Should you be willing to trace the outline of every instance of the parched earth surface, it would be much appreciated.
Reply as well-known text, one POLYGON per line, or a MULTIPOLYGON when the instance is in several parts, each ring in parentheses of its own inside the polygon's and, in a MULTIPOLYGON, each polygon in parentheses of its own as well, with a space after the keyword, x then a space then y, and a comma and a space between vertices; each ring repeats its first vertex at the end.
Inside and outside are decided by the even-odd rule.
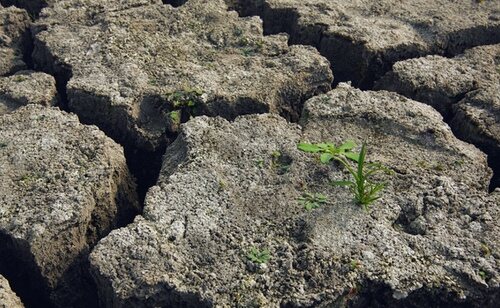
POLYGON ((56 105, 58 99, 55 81, 53 77, 45 73, 29 71, 20 71, 9 77, 0 77, 0 115, 10 112, 22 106, 29 104, 37 104, 45 106, 51 106, 56 105))
POLYGON ((192 0, 179 7, 164 4, 158 0, 103 1, 91 0, 56 1, 53 7, 44 9, 33 30, 35 40, 33 58, 36 68, 55 75, 60 84, 66 84, 65 93, 68 109, 77 114, 84 123, 97 125, 107 134, 124 145, 128 159, 136 162, 133 171, 141 182, 156 175, 144 174, 145 169, 158 169, 165 146, 175 138, 179 124, 196 115, 222 116, 229 119, 241 114, 273 112, 292 119, 297 119, 304 101, 315 94, 329 90, 333 79, 329 63, 315 49, 305 46, 288 46, 286 35, 264 36, 260 19, 256 17, 242 19, 221 0, 212 1, 192 0))
POLYGON ((356 306, 443 305, 491 305, 498 300, 499 269, 494 251, 498 249, 499 193, 488 195, 486 189, 490 172, 484 155, 474 147, 456 139, 436 111, 425 105, 388 92, 364 92, 344 85, 325 95, 307 101, 301 127, 270 115, 240 117, 231 123, 219 118, 199 117, 186 124, 177 140, 167 149, 158 185, 150 189, 142 216, 125 228, 114 231, 97 245, 90 257, 92 273, 97 282, 102 305, 107 307, 208 306, 278 307, 327 306, 349 304, 356 306), (383 177, 388 186, 381 199, 369 213, 353 202, 348 190, 329 186, 329 180, 346 178, 346 174, 336 165, 322 166, 312 157, 299 151, 296 145, 302 140, 319 141, 323 140, 369 142, 370 158, 391 168, 396 173, 383 177), (315 211, 308 211, 297 201, 303 192, 322 192, 328 201, 315 211), (257 266, 246 259, 251 247, 270 250, 270 261, 264 266, 257 266))
POLYGON ((497 307, 500 300, 500 227, 499 152, 500 94, 500 1, 437 1, 237 0, 0 0, 0 307, 378 307, 497 307), (353 179, 340 163, 321 164, 319 155, 299 151, 299 142, 332 142, 338 145, 349 140, 368 146, 368 162, 382 164, 391 170, 374 176, 371 181, 386 184, 379 198, 366 210, 355 201, 348 187, 334 186, 329 182, 353 179))
POLYGON ((107 137, 95 127, 85 126, 80 123, 75 115, 69 115, 57 109, 32 104, 0 117, 0 201, 0 272, 6 275, 15 287, 24 286, 18 294, 32 300, 31 305, 47 304, 50 297, 62 307, 86 295, 80 277, 76 277, 86 261, 80 259, 102 236, 137 213, 138 205, 134 184, 127 167, 122 148, 107 137))
POLYGON ((330 60, 338 81, 351 81, 357 86, 368 87, 397 61, 427 54, 438 54, 451 55, 459 53, 469 47, 500 42, 500 2, 493 0, 478 1, 422 0, 384 0, 380 1, 362 0, 349 1, 339 0, 226 0, 243 15, 261 15, 268 33, 286 32, 290 34, 291 42, 316 46, 320 52, 330 60))
POLYGON ((26 64, 24 61, 24 54, 30 43, 28 30, 30 25, 30 19, 26 11, 13 7, 4 8, 0 3, 0 76, 4 76, 12 73, 18 70, 26 68, 26 64))
POLYGON ((377 83, 376 88, 394 91, 428 104, 440 111, 443 116, 449 119, 450 125, 458 137, 476 145, 488 154, 491 164, 496 174, 492 182, 492 187, 498 187, 500 183, 500 44, 473 48, 454 58, 446 58, 439 56, 431 56, 403 61, 395 64, 392 70, 388 73, 377 83))
POLYGON ((19 308, 24 307, 24 306, 21 301, 13 291, 12 291, 8 282, 4 277, 0 275, 0 307, 5 308, 19 308))
POLYGON ((180 121, 199 114, 218 115, 231 119, 240 114, 274 112, 297 118, 304 100, 316 93, 329 90, 332 79, 328 61, 312 48, 303 46, 288 46, 286 36, 263 36, 261 22, 257 17, 242 19, 234 12, 230 12, 222 0, 210 1, 192 0, 178 8, 155 1, 136 0, 126 1, 69 1, 58 1, 53 8, 44 10, 36 26, 34 61, 39 68, 60 75, 71 75, 67 88, 68 107, 85 122, 96 124, 116 139, 150 151, 157 149, 177 128, 180 121))

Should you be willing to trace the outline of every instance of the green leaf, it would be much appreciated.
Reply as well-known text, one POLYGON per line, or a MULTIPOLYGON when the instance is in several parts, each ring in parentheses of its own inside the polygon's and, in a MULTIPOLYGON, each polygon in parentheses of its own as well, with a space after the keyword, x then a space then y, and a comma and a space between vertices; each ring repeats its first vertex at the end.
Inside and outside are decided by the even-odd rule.
POLYGON ((321 150, 328 151, 328 150, 333 148, 334 150, 335 148, 334 144, 330 143, 320 143, 315 145, 318 146, 321 150))
POLYGON ((369 195, 374 195, 378 193, 380 191, 385 188, 385 183, 380 183, 378 184, 374 184, 376 185, 372 186, 369 192, 369 195))
POLYGON ((359 161, 359 157, 360 157, 358 153, 351 152, 347 152, 343 154, 345 155, 344 156, 349 159, 355 162, 358 162, 359 161))
POLYGON ((359 159, 357 160, 358 164, 357 173, 357 179, 362 180, 364 180, 363 168, 364 166, 366 154, 366 145, 367 144, 363 143, 361 150, 359 154, 359 159))
POLYGON ((313 209, 313 203, 309 202, 306 202, 304 208, 305 206, 305 209, 309 211, 313 209))
POLYGON ((268 262, 270 258, 270 254, 269 250, 265 249, 261 251, 261 250, 255 247, 252 247, 248 252, 246 258, 247 256, 247 259, 255 263, 261 264, 266 263, 268 262))
POLYGON ((333 155, 329 153, 323 153, 322 155, 321 153, 320 160, 323 164, 327 164, 328 163, 333 159, 333 155))
POLYGON ((176 124, 180 124, 181 120, 181 115, 180 110, 175 110, 170 112, 169 111, 169 116, 173 123, 176 124))
POLYGON ((316 153, 322 150, 321 149, 319 146, 313 144, 305 143, 299 143, 297 147, 298 147, 299 150, 306 152, 312 153, 316 153))
POLYGON ((338 147, 339 150, 345 151, 349 151, 356 147, 357 146, 355 142, 349 140, 345 142, 345 143, 338 147))
POLYGON ((327 199, 327 197, 325 196, 326 195, 320 194, 319 193, 315 195, 315 198, 317 202, 321 203, 325 203, 327 199))

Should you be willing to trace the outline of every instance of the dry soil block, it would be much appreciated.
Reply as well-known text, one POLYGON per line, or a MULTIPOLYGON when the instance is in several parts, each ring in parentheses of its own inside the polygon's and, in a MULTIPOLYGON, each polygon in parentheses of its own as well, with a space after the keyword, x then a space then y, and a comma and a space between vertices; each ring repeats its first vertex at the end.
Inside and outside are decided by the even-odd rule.
POLYGON ((43 8, 56 2, 60 0, 1 0, 0 2, 5 6, 13 5, 17 7, 25 9, 30 15, 34 17, 38 17, 38 15, 43 8))
POLYGON ((227 0, 244 15, 261 15, 268 33, 289 32, 293 43, 310 44, 316 46, 331 62, 337 81, 352 81, 356 86, 368 87, 397 61, 427 54, 456 54, 469 47, 500 42, 500 1, 487 1, 416 0, 412 1, 388 0, 377 1, 367 0, 351 1, 332 0, 227 0))
POLYGON ((90 257, 91 270, 100 292, 103 307, 154 307, 159 306, 216 307, 302 307, 350 304, 355 306, 452 305, 492 306, 499 288, 498 247, 499 194, 487 195, 486 188, 490 173, 484 155, 474 147, 456 139, 438 113, 428 106, 388 92, 363 92, 344 85, 328 94, 307 101, 302 128, 273 115, 241 116, 231 123, 221 118, 198 117, 184 125, 178 138, 167 150, 158 185, 149 190, 143 215, 127 227, 113 231, 96 246, 90 257), (299 151, 296 146, 301 140, 341 142, 349 139, 368 142, 370 160, 382 162, 394 170, 394 175, 381 177, 388 185, 381 198, 368 213, 354 202, 348 189, 329 185, 330 180, 346 179, 348 175, 336 164, 320 165, 315 157, 299 151), (315 210, 307 211, 297 199, 305 192, 319 192, 327 195, 327 202, 315 210), (252 247, 270 251, 270 260, 262 266, 248 259, 252 247))
POLYGON ((24 306, 21 301, 17 296, 11 289, 9 283, 4 277, 0 275, 0 308, 23 308, 24 306))
POLYGON ((23 54, 28 47, 30 34, 29 33, 30 19, 26 11, 13 7, 4 8, 0 3, 0 76, 4 76, 26 68, 26 64, 23 59, 23 54))
POLYGON ((431 56, 399 62, 394 65, 393 70, 385 75, 377 85, 377 88, 391 90, 433 106, 445 116, 458 137, 476 145, 488 154, 490 164, 496 173, 491 186, 497 188, 500 184, 500 44, 478 47, 468 50, 463 54, 454 58, 446 58, 438 56, 431 56))
POLYGON ((38 104, 44 106, 51 106, 57 104, 57 92, 54 78, 51 76, 44 73, 27 71, 21 71, 10 77, 0 77, 0 115, 10 112, 22 106, 29 104, 38 104))
POLYGON ((48 305, 49 297, 58 305, 67 307, 86 296, 86 286, 83 281, 81 260, 92 246, 111 229, 136 213, 138 206, 133 181, 128 171, 122 148, 95 127, 81 125, 76 116, 67 114, 56 109, 33 105, 29 105, 14 112, 0 117, 0 242, 0 270, 16 288, 27 304, 48 305))
POLYGON ((68 78, 67 93, 70 108, 86 123, 96 124, 120 143, 149 151, 155 150, 177 131, 179 123, 200 114, 233 118, 240 114, 278 112, 289 117, 297 117, 304 100, 315 93, 329 90, 332 78, 328 61, 312 48, 301 46, 288 47, 286 36, 263 36, 260 18, 239 18, 236 12, 228 10, 223 0, 208 1, 192 0, 177 8, 157 0, 102 1, 92 0, 59 1, 43 11, 36 28, 34 60, 38 67, 63 79, 68 78))

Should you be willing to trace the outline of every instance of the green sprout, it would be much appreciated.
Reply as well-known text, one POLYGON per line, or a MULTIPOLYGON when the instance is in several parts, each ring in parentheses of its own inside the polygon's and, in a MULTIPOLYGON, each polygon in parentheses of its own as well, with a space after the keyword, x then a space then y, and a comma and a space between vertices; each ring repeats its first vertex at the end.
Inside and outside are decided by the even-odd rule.
POLYGON ((353 180, 334 181, 330 183, 335 186, 348 186, 354 195, 354 198, 366 211, 371 203, 381 198, 380 193, 385 187, 385 183, 378 183, 371 181, 371 177, 377 173, 383 172, 388 173, 392 171, 379 163, 372 163, 366 162, 366 144, 363 143, 360 153, 351 152, 357 146, 353 141, 348 141, 337 148, 334 144, 328 143, 311 144, 303 143, 299 144, 298 148, 303 151, 311 153, 321 153, 320 158, 321 162, 326 164, 333 160, 338 162, 348 170, 353 180), (355 167, 352 166, 352 162, 356 163, 355 167))
POLYGON ((310 211, 310 210, 318 208, 323 204, 327 202, 327 198, 325 195, 317 193, 315 194, 306 192, 302 194, 302 196, 298 198, 299 203, 303 205, 306 210, 310 211))
POLYGON ((491 250, 487 244, 483 243, 481 245, 481 251, 484 256, 487 257, 491 256, 491 250))
POLYGON ((390 170, 379 163, 368 163, 365 161, 367 152, 366 148, 366 144, 363 144, 359 156, 356 169, 355 170, 344 157, 340 156, 334 158, 338 161, 347 169, 353 178, 353 180, 341 181, 333 181, 331 185, 338 186, 347 186, 350 188, 354 195, 355 200, 367 210, 369 205, 375 201, 381 198, 380 192, 385 188, 386 184, 373 182, 369 178, 373 175, 381 172, 390 173, 390 170))
POLYGON ((320 158, 321 162, 325 164, 329 163, 332 159, 336 159, 337 157, 344 156, 351 160, 358 161, 360 155, 351 150, 357 146, 353 141, 348 141, 343 144, 337 147, 332 143, 321 143, 315 144, 301 143, 298 145, 298 149, 310 153, 319 153, 321 154, 320 158))
POLYGON ((267 263, 270 259, 270 253, 268 249, 261 250, 255 247, 252 247, 246 255, 247 259, 253 262, 258 264, 262 264, 267 263))
POLYGON ((16 82, 22 82, 28 80, 28 78, 24 75, 15 75, 14 80, 16 82))
POLYGON ((355 271, 355 270, 359 269, 362 265, 362 262, 358 260, 354 260, 354 259, 350 261, 350 266, 351 270, 355 271))
POLYGON ((481 279, 485 281, 488 280, 489 276, 488 278, 488 274, 485 270, 481 269, 478 271, 478 275, 482 278, 481 279))
POLYGON ((181 111, 179 110, 174 110, 168 113, 168 114, 171 120, 175 125, 179 125, 181 121, 181 111))
POLYGON ((203 91, 196 89, 186 88, 183 90, 175 91, 166 95, 166 99, 169 104, 170 110, 167 115, 168 115, 172 124, 174 128, 179 126, 181 122, 188 120, 199 112, 200 103, 202 102, 201 96, 203 95, 203 91))

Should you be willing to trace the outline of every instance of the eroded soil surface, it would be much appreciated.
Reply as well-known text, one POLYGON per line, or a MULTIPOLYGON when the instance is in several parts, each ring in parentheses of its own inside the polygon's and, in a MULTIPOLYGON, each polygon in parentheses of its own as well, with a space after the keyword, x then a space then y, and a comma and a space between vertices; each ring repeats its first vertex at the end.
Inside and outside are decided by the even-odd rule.
POLYGON ((496 307, 500 301, 500 189, 500 1, 437 1, 237 0, 0 0, 0 307, 496 307), (366 210, 354 200, 349 187, 333 186, 330 181, 344 181, 353 178, 340 162, 321 163, 319 154, 305 153, 296 147, 300 142, 341 144, 349 140, 356 143, 356 153, 366 144, 368 162, 383 164, 389 171, 375 175, 372 181, 386 184, 376 200, 366 210))

